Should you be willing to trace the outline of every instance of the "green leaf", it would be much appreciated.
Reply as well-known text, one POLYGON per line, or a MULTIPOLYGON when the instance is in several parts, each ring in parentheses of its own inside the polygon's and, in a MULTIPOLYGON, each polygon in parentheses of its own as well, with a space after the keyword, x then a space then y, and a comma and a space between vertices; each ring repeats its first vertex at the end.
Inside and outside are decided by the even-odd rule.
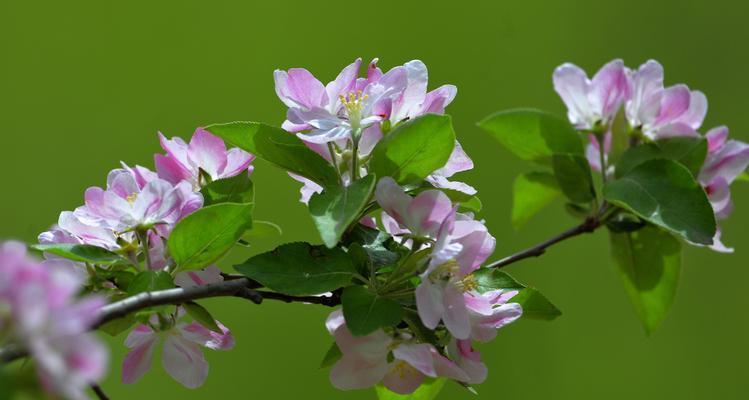
POLYGON ((334 341, 328 350, 325 355, 320 365, 320 369, 331 367, 342 357, 342 353, 340 349, 334 341))
POLYGON ((611 148, 608 155, 609 163, 616 162, 629 147, 630 134, 629 133, 629 125, 626 116, 626 112, 624 107, 622 107, 613 119, 611 129, 612 138, 611 148))
POLYGON ((342 307, 347 326, 354 336, 364 336, 373 332, 380 328, 397 325, 403 318, 403 309, 396 301, 382 297, 375 293, 371 292, 362 286, 350 286, 345 288, 341 297, 342 307))
POLYGON ((663 319, 673 303, 680 273, 681 265, 681 244, 672 235, 653 226, 649 226, 635 232, 625 233, 611 233, 612 256, 624 281, 625 288, 647 333, 652 333, 663 319))
POLYGON ((373 149, 370 164, 371 170, 380 178, 387 176, 393 177, 398 183, 405 184, 418 182, 446 164, 455 146, 455 135, 450 117, 446 115, 428 114, 400 124, 391 132, 386 135, 373 149))
POLYGON ((345 231, 354 223, 358 223, 362 212, 369 201, 374 190, 376 180, 374 175, 369 175, 359 180, 355 181, 347 187, 335 186, 329 187, 322 192, 311 196, 309 203, 309 211, 322 238, 327 247, 332 248, 337 245, 345 231))
POLYGON ((513 191, 512 223, 514 228, 518 229, 527 223, 529 219, 559 196, 560 192, 556 179, 552 174, 543 172, 533 172, 524 174, 518 176, 514 182, 513 191))
POLYGON ((377 385, 375 389, 379 400, 435 400, 448 380, 445 378, 427 378, 415 392, 405 395, 398 394, 393 392, 381 385, 377 385))
POLYGON ((185 310, 193 319, 204 327, 214 332, 222 334, 223 332, 217 324, 215 320, 212 316, 209 311, 199 304, 195 302, 187 302, 182 304, 182 306, 185 310))
POLYGON ((231 249, 241 237, 252 225, 252 216, 253 204, 222 203, 202 208, 189 215, 177 224, 173 230, 168 241, 168 248, 180 271, 192 270, 203 268, 215 262, 231 249))
POLYGON ((734 180, 737 182, 749 182, 749 174, 748 174, 745 172, 744 172, 737 176, 738 177, 734 180))
POLYGON ((694 243, 710 245, 716 230, 716 225, 713 210, 702 187, 695 180, 690 172, 683 165, 671 160, 657 159, 644 162, 620 178, 610 182, 604 188, 604 196, 609 202, 627 209, 644 219, 680 235, 694 243))
POLYGON ((127 262, 124 258, 106 249, 90 245, 64 244, 36 244, 30 246, 32 249, 56 255, 77 262, 86 262, 91 264, 104 265, 109 265, 120 262, 127 262))
POLYGON ((478 286, 477 290, 482 293, 489 291, 500 289, 517 290, 518 294, 509 301, 519 303, 523 309, 523 317, 546 320, 553 320, 561 315, 561 311, 536 289, 531 287, 527 287, 517 281, 507 273, 493 268, 482 268, 475 271, 473 275, 478 286))
POLYGON ((467 200, 459 203, 461 207, 461 211, 465 210, 476 213, 480 212, 483 208, 483 204, 480 199, 476 196, 472 196, 467 200))
POLYGON ((247 173, 242 173, 234 177, 213 181, 200 190, 204 198, 204 206, 222 203, 254 203, 254 193, 253 184, 247 173))
POLYGON ((158 271, 148 270, 139 273, 128 286, 127 292, 130 297, 139 293, 163 290, 174 288, 173 278, 167 271, 158 271))
POLYGON ((375 269, 385 266, 392 265, 397 262, 400 257, 399 250, 404 253, 409 250, 401 246, 394 241, 392 236, 384 232, 359 224, 353 227, 350 232, 348 232, 344 238, 345 245, 351 248, 353 244, 359 244, 367 252, 372 263, 375 269))
POLYGON ((334 185, 338 183, 338 177, 333 167, 321 156, 308 148, 297 136, 281 129, 257 122, 230 122, 232 123, 216 124, 205 127, 209 132, 222 138, 228 143, 251 153, 281 168, 306 177, 324 186, 334 185))
POLYGON ((704 162, 707 152, 707 141, 702 138, 680 137, 675 137, 633 147, 626 151, 616 165, 615 172, 616 177, 621 177, 625 175, 634 168, 647 161, 658 159, 667 159, 679 162, 690 170, 693 176, 697 176, 704 162))
POLYGON ((573 126, 566 121, 546 112, 530 109, 515 109, 492 114, 477 125, 488 132, 510 151, 521 159, 542 163, 548 163, 554 154, 572 154, 583 155, 583 144, 580 136, 573 126))
POLYGON ((582 156, 569 154, 555 154, 552 158, 552 163, 555 176, 559 186, 567 198, 573 202, 582 204, 591 202, 595 197, 595 191, 590 167, 586 158, 582 156))
POLYGON ((264 286, 274 291, 294 296, 314 295, 334 290, 349 284, 356 271, 352 261, 344 251, 338 248, 329 249, 322 246, 313 246, 307 243, 289 243, 280 246, 274 250, 254 256, 243 263, 235 266, 236 270, 246 276, 259 282, 264 286))

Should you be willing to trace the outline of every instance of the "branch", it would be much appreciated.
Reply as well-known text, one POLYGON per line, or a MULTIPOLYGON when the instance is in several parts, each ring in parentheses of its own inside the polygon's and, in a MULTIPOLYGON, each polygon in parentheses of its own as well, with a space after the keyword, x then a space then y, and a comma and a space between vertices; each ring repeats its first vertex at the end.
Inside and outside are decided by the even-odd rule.
POLYGON ((501 268, 527 258, 533 257, 537 257, 545 253, 547 248, 555 244, 570 238, 586 233, 591 233, 601 226, 602 222, 600 217, 588 217, 583 223, 568 230, 537 245, 509 256, 488 265, 487 268, 501 268))
MULTIPOLYGON (((176 288, 158 291, 146 292, 103 306, 100 311, 100 316, 97 323, 90 328, 95 329, 108 322, 146 308, 161 305, 178 305, 190 301, 207 298, 222 297, 238 297, 250 300, 256 304, 261 304, 265 299, 282 301, 287 303, 298 302, 334 307, 340 304, 340 294, 336 293, 331 296, 291 296, 279 293, 255 290, 260 284, 245 277, 233 277, 222 282, 184 288, 176 288)), ((24 349, 11 345, 0 349, 0 364, 8 363, 28 355, 24 349)))
POLYGON ((108 400, 110 399, 98 384, 93 384, 92 383, 91 388, 94 392, 99 400, 108 400))

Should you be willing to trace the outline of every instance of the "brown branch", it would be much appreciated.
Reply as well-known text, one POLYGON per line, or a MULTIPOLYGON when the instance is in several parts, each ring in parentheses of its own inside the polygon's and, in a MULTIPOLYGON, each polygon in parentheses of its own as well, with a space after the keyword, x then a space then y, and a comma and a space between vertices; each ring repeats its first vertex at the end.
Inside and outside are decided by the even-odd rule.
POLYGON ((110 399, 98 384, 93 384, 92 383, 91 388, 94 392, 99 400, 110 400, 110 399))
POLYGON ((566 231, 539 244, 519 252, 487 265, 487 268, 502 268, 506 266, 530 257, 537 257, 545 253, 547 248, 562 241, 586 233, 591 233, 601 226, 602 222, 600 217, 589 217, 582 223, 566 231))

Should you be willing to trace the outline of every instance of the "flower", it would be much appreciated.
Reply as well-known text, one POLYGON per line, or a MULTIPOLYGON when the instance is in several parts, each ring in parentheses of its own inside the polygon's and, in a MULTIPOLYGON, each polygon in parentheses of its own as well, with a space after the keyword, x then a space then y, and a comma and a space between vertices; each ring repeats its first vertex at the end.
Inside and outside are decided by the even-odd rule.
MULTIPOLYGON (((708 153, 705 161, 698 175, 698 180, 704 187, 714 211, 716 219, 721 220, 728 218, 733 208, 730 192, 730 185, 749 165, 749 144, 734 140, 728 140, 729 129, 723 125, 709 131, 706 135, 708 143, 708 153)), ((721 252, 733 252, 733 249, 726 247, 720 240, 721 232, 719 228, 713 241, 712 249, 721 252)))
POLYGON ((134 383, 144 375, 150 368, 156 345, 163 340, 162 364, 167 373, 186 388, 196 388, 201 386, 207 377, 209 366, 204 357, 201 347, 216 350, 227 350, 234 347, 234 339, 229 330, 220 322, 215 321, 222 332, 213 332, 196 322, 188 323, 181 323, 174 321, 181 317, 182 313, 178 312, 168 320, 161 320, 154 314, 147 325, 139 325, 131 331, 126 340, 125 345, 132 350, 124 358, 122 370, 122 382, 126 384, 134 383))
POLYGON ((181 272, 176 276, 174 281, 176 285, 184 288, 214 283, 218 283, 224 281, 221 271, 216 265, 213 265, 201 270, 181 272))
POLYGON ((156 169, 159 177, 175 185, 185 181, 190 183, 195 190, 199 191, 201 187, 213 180, 228 178, 238 175, 245 171, 252 172, 254 167, 250 164, 256 157, 240 149, 234 148, 227 150, 223 140, 211 134, 202 128, 197 128, 188 144, 178 137, 174 137, 170 140, 159 132, 159 137, 162 148, 166 151, 167 155, 155 154, 155 161, 156 169))
POLYGON ((4 322, 9 324, 12 340, 20 342, 36 360, 37 370, 44 387, 71 399, 86 399, 85 391, 89 385, 102 379, 106 373, 108 354, 104 346, 88 332, 98 319, 99 311, 105 302, 101 297, 89 296, 79 299, 74 298, 83 283, 80 275, 75 272, 72 262, 59 259, 48 260, 41 263, 27 257, 25 245, 15 242, 0 243, 0 302, 9 312, 8 319, 4 322))
POLYGON ((604 133, 624 102, 630 95, 630 90, 625 67, 622 60, 613 60, 601 68, 591 80, 583 70, 572 64, 566 63, 556 68, 553 74, 554 89, 559 95, 567 107, 569 120, 580 129, 591 130, 602 129, 604 133))
POLYGON ((346 326, 342 310, 337 310, 330 314, 326 322, 326 326, 342 353, 341 359, 333 366, 330 376, 331 383, 337 388, 343 390, 361 389, 373 386, 380 382, 389 389, 400 394, 408 394, 417 389, 426 377, 444 377, 464 382, 470 378, 453 362, 439 353, 433 345, 424 343, 415 343, 409 340, 395 340, 380 329, 368 335, 357 337, 353 336, 346 326), (389 355, 392 355, 392 362, 388 361, 389 355))
POLYGON ((473 384, 479 384, 484 382, 488 374, 488 370, 486 366, 481 360, 481 354, 472 347, 470 340, 458 340, 453 338, 448 346, 448 354, 463 371, 468 377, 464 383, 473 384))
POLYGON ((278 96, 289 108, 283 128, 291 132, 298 132, 300 138, 311 143, 319 144, 351 138, 352 133, 360 135, 362 130, 377 122, 388 118, 394 101, 402 94, 407 85, 407 72, 405 67, 395 67, 382 76, 371 68, 367 79, 357 79, 362 59, 357 59, 343 70, 334 80, 325 86, 308 71, 301 68, 293 68, 287 71, 276 70, 274 74, 276 92, 278 96))
POLYGON ((376 185, 375 198, 384 211, 413 236, 429 238, 435 238, 443 222, 453 211, 453 205, 449 198, 443 192, 436 190, 428 190, 419 194, 414 198, 410 197, 391 177, 383 177, 376 185))
POLYGON ((629 78, 632 90, 632 96, 626 103, 625 109, 628 122, 632 128, 640 129, 644 135, 650 139, 655 139, 673 136, 698 136, 696 130, 700 128, 707 112, 707 100, 704 94, 698 91, 691 91, 686 85, 680 84, 665 88, 663 83, 664 79, 663 67, 656 60, 650 60, 643 64, 635 71, 628 71, 629 78))
POLYGON ((523 311, 521 305, 517 303, 509 303, 507 302, 519 292, 516 291, 498 290, 494 290, 482 294, 475 291, 464 294, 464 301, 469 312, 469 316, 471 328, 471 339, 483 342, 489 342, 495 338, 497 330, 515 321, 521 317, 523 311))
POLYGON ((473 162, 465 152, 460 144, 456 141, 454 149, 450 156, 446 165, 430 174, 425 180, 436 188, 454 190, 470 195, 475 195, 478 191, 468 184, 461 182, 454 182, 447 179, 457 173, 473 169, 473 162))

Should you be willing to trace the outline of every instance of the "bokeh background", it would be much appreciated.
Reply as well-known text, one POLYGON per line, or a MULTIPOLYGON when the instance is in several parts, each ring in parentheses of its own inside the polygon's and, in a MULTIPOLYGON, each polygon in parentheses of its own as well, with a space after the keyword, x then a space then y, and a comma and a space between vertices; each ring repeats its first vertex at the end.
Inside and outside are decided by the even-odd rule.
MULTIPOLYGON (((2 185, 0 200, 0 237, 31 241, 57 219, 58 212, 79 206, 85 187, 104 184, 107 172, 122 161, 151 167, 153 153, 159 150, 155 132, 188 137, 196 126, 235 120, 254 120, 280 124, 286 110, 273 93, 273 69, 304 66, 327 82, 356 57, 379 58, 386 69, 418 57, 428 64, 432 88, 444 83, 457 84, 460 93, 450 108, 460 140, 477 165, 463 177, 478 188, 485 207, 481 214, 498 241, 495 259, 537 242, 573 224, 557 203, 516 233, 509 224, 513 177, 532 168, 509 154, 475 127, 475 122, 494 111, 523 105, 564 113, 563 107, 551 87, 552 68, 568 60, 592 72, 611 58, 621 57, 632 67, 653 57, 665 64, 667 84, 684 82, 707 93, 711 105, 705 127, 728 123, 734 137, 749 141, 747 53, 749 8, 737 0, 519 1, 259 1, 39 2, 7 0, 0 2, 0 166, 2 185)), ((565 313, 555 322, 522 321, 501 331, 497 341, 480 348, 490 368, 490 379, 478 388, 481 398, 530 399, 740 399, 749 391, 749 299, 746 289, 749 278, 749 184, 734 188, 735 214, 724 226, 724 241, 738 248, 734 256, 719 255, 704 249, 686 248, 682 280, 675 307, 657 332, 646 338, 609 259, 607 236, 603 231, 558 245, 543 257, 513 265, 509 271, 546 293, 565 313)), ((113 355, 109 377, 102 385, 113 399, 291 398, 308 399, 374 399, 373 391, 341 393, 333 389, 319 363, 331 340, 322 325, 329 310, 314 306, 277 304, 257 306, 234 298, 204 302, 236 334, 236 350, 224 353, 210 352, 211 373, 204 387, 194 392, 181 387, 164 373, 159 360, 136 386, 119 384, 124 335, 110 340, 113 355)), ((304 206, 298 202, 298 184, 264 162, 256 162, 257 218, 281 224, 284 236, 254 243, 252 248, 235 251, 223 264, 224 269, 252 254, 270 249, 279 241, 319 240, 304 206)), ((450 383, 441 399, 469 398, 469 393, 450 383)))

